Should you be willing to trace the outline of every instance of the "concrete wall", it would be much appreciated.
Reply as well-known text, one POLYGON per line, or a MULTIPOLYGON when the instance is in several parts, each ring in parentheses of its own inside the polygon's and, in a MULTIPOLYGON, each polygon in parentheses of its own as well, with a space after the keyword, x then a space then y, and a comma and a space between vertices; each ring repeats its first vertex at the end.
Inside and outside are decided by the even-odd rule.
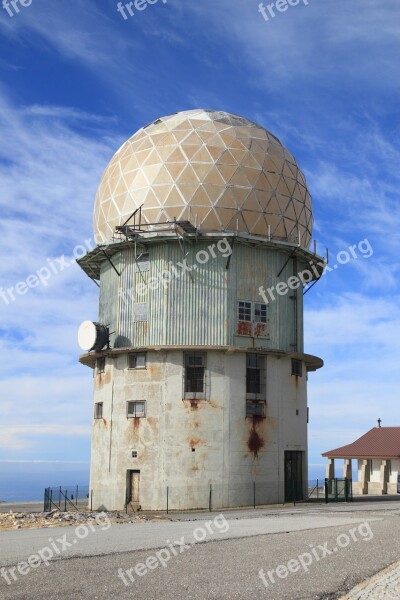
MULTIPOLYGON (((303 377, 291 376, 291 361, 289 357, 266 356, 266 418, 246 417, 246 352, 232 353, 214 350, 207 352, 206 399, 198 401, 196 406, 183 398, 183 350, 147 352, 147 368, 143 370, 128 370, 126 353, 107 359, 105 374, 94 372, 94 402, 103 402, 103 419, 93 422, 91 478, 94 508, 122 509, 125 503, 127 470, 140 470, 140 503, 143 509, 165 510, 168 485, 170 509, 203 508, 208 507, 210 484, 212 485, 212 503, 215 508, 253 504, 253 482, 256 481, 256 503, 282 502, 284 498, 284 450, 297 450, 305 452, 304 464, 307 465, 307 407, 305 366, 303 377), (125 403, 129 400, 147 400, 147 418, 127 419, 125 403), (138 459, 131 458, 131 449, 138 450, 138 459)), ((305 489, 307 485, 307 470, 303 476, 305 489)))

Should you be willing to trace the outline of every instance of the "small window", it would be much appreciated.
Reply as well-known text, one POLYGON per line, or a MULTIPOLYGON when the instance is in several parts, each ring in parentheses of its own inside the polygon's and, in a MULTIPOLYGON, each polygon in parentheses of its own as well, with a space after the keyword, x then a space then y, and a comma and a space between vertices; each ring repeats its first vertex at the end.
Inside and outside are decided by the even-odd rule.
POLYGON ((142 254, 138 256, 136 260, 137 262, 138 269, 140 272, 144 272, 149 271, 150 267, 149 258, 149 253, 142 253, 142 254))
POLYGON ((137 458, 138 456, 138 451, 136 450, 132 450, 131 453, 132 458, 137 458))
POLYGON ((98 359, 97 360, 97 373, 104 373, 105 371, 106 359, 104 358, 100 358, 98 359))
POLYGON ((265 397, 265 360, 264 356, 256 354, 246 354, 246 397, 249 399, 261 399, 265 397))
POLYGON ((264 418, 265 416, 265 401, 260 402, 256 402, 247 400, 246 403, 246 416, 249 417, 260 417, 264 418))
POLYGON ((146 369, 146 353, 130 353, 128 356, 128 368, 131 369, 146 369))
POLYGON ((251 302, 238 301, 238 320, 241 321, 251 322, 251 318, 252 308, 251 302))
POLYGON ((128 401, 127 404, 127 418, 145 417, 146 415, 146 402, 144 401, 128 401))
POLYGON ((292 375, 299 376, 297 377, 302 377, 302 361, 297 359, 292 359, 292 375))
POLYGON ((265 304, 259 303, 255 303, 254 306, 254 321, 258 323, 262 323, 265 324, 268 322, 267 313, 267 305, 265 304))
POLYGON ((94 419, 102 419, 103 417, 103 403, 95 403, 94 408, 94 419))
POLYGON ((185 397, 199 396, 204 395, 205 389, 205 370, 206 354, 197 352, 195 353, 189 353, 185 354, 185 378, 184 387, 185 397))

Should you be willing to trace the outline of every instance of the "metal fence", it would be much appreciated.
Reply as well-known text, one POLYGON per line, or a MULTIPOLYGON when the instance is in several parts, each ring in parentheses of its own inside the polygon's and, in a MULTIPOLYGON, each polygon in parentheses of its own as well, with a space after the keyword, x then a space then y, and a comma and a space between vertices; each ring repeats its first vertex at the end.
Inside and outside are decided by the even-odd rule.
POLYGON ((80 486, 76 485, 67 487, 63 486, 46 488, 44 494, 44 511, 48 512, 54 509, 66 512, 68 510, 78 510, 88 508, 90 499, 90 493, 89 486, 80 486))

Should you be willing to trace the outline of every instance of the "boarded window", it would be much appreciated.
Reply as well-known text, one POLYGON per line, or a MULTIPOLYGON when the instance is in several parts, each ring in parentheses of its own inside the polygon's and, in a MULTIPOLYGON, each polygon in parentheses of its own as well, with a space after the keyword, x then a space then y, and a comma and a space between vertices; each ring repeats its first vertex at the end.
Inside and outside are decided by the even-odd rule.
POLYGON ((98 359, 97 360, 97 373, 104 373, 105 371, 106 359, 104 358, 100 358, 98 359))
POLYGON ((142 254, 138 256, 136 260, 137 262, 137 267, 138 271, 143 272, 149 271, 150 267, 149 258, 149 253, 142 253, 142 254))
POLYGON ((297 377, 302 377, 302 361, 298 359, 292 359, 292 375, 299 376, 297 377))
POLYGON ((128 368, 131 369, 146 369, 146 353, 130 353, 128 356, 128 368))
POLYGON ((127 404, 127 417, 129 418, 144 417, 146 416, 146 401, 128 401, 127 404))
POLYGON ((94 418, 97 419, 102 419, 103 417, 103 403, 95 403, 94 408, 94 418))
POLYGON ((134 321, 136 322, 140 322, 147 321, 148 319, 148 304, 146 303, 137 303, 135 304, 134 305, 134 321))
POLYGON ((261 402, 247 400, 246 403, 246 416, 252 417, 252 416, 265 418, 266 406, 265 401, 259 401, 261 402))

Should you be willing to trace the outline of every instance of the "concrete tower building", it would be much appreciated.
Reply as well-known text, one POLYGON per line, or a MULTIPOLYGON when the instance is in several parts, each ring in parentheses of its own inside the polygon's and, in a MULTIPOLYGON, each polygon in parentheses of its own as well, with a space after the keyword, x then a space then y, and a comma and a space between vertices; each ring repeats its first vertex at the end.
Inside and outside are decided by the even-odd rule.
POLYGON ((197 508, 251 505, 303 497, 307 484, 307 373, 323 366, 322 359, 303 353, 303 284, 319 279, 324 261, 309 250, 313 222, 311 200, 304 177, 295 160, 276 137, 258 125, 241 117, 217 111, 193 110, 164 117, 142 128, 117 151, 102 176, 95 203, 94 224, 97 247, 79 261, 81 267, 100 287, 99 315, 96 323, 85 322, 80 329, 80 343, 87 352, 80 357, 80 362, 94 369, 94 411, 91 469, 93 508, 121 509, 127 504, 153 510, 197 508))

